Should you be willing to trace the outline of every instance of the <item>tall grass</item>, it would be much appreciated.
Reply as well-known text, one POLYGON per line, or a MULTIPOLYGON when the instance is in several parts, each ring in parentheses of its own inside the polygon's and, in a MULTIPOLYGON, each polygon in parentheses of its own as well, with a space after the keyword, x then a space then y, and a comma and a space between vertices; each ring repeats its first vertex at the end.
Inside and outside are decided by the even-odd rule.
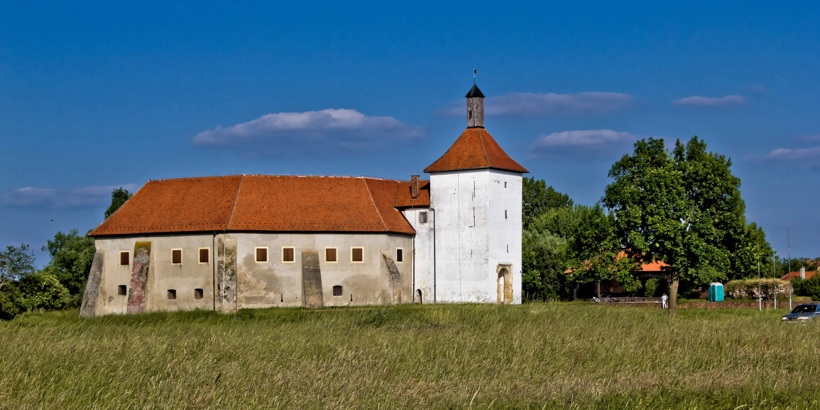
POLYGON ((470 305, 433 305, 316 310, 282 309, 243 311, 235 315, 219 315, 208 312, 160 313, 79 320, 76 311, 26 315, 0 325, 0 408, 569 408, 737 408, 817 408, 820 389, 820 323, 780 323, 781 311, 680 309, 677 319, 669 319, 662 310, 571 304, 528 304, 520 306, 470 305))

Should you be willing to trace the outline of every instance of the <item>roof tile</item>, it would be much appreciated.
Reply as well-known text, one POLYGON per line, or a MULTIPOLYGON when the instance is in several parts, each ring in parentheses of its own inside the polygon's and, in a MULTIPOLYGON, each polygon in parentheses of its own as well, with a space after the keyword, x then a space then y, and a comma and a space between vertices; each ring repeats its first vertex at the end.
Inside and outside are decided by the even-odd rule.
POLYGON ((484 128, 477 127, 473 128, 467 128, 442 157, 423 171, 427 173, 462 170, 491 168, 524 173, 530 172, 508 156, 488 132, 484 128))
POLYGON ((97 236, 154 233, 227 231, 376 232, 390 232, 411 234, 415 232, 394 204, 400 181, 352 177, 276 176, 251 175, 243 176, 192 178, 150 181, 113 215, 88 235, 97 236))

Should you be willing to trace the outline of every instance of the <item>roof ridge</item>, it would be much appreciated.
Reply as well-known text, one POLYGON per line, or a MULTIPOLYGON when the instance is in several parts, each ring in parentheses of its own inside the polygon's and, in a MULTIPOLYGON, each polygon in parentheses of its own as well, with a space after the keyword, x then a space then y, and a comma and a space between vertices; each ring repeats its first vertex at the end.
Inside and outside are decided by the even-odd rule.
POLYGON ((486 153, 486 150, 484 144, 483 138, 480 127, 478 130, 478 137, 482 150, 482 152, 484 156, 488 167, 492 167, 492 165, 486 153))
POLYGON ((384 221, 384 220, 377 206, 367 183, 367 182, 364 177, 360 177, 365 185, 366 188, 372 204, 376 210, 381 222, 385 229, 389 232, 391 231, 390 229, 384 221))
POLYGON ((236 209, 236 208, 241 191, 241 187, 244 180, 245 175, 243 174, 241 177, 239 185, 237 189, 237 191, 234 206, 233 206, 229 220, 225 228, 225 232, 226 231, 230 230, 231 225, 233 216, 236 209))

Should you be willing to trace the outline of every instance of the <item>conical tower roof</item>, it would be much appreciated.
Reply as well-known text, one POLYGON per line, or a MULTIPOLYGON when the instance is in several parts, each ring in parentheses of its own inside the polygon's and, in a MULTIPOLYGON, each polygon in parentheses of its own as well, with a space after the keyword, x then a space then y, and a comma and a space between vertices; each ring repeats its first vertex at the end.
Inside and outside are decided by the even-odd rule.
POLYGON ((524 173, 530 172, 508 156, 489 133, 483 128, 467 128, 442 157, 426 168, 424 172, 428 173, 489 168, 524 173))
POLYGON ((478 87, 474 84, 468 93, 465 97, 466 98, 472 98, 476 97, 485 98, 485 97, 478 87))

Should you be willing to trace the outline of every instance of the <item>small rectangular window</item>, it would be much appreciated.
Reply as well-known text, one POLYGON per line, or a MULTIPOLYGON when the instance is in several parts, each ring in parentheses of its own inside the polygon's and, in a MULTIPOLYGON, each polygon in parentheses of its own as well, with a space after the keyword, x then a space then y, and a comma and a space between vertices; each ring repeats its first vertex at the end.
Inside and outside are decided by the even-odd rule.
POLYGON ((127 295, 127 286, 125 285, 119 285, 118 288, 118 294, 119 296, 123 296, 127 295))
POLYGON ((396 251, 396 262, 398 263, 402 263, 403 261, 403 249, 401 248, 397 248, 396 251))
POLYGON ((358 263, 364 262, 363 261, 363 248, 361 247, 355 247, 351 248, 351 262, 358 263))
POLYGON ((329 248, 325 248, 325 262, 328 262, 333 263, 337 262, 337 248, 333 247, 334 248, 327 247, 329 248))
POLYGON ((256 247, 255 250, 255 258, 257 263, 267 263, 268 261, 268 248, 266 247, 256 247))
POLYGON ((428 217, 427 212, 420 212, 419 215, 419 223, 422 224, 423 224, 427 223, 428 219, 428 217))
POLYGON ((128 251, 121 251, 120 254, 120 265, 123 266, 129 266, 130 264, 130 252, 128 251))
POLYGON ((505 210, 505 219, 508 219, 508 212, 509 211, 505 210))
POLYGON ((342 296, 343 292, 343 288, 342 286, 336 285, 337 286, 333 286, 333 296, 342 296))
POLYGON ((282 247, 282 262, 285 263, 293 263, 295 260, 295 248, 293 247, 282 247))
POLYGON ((504 182, 504 188, 507 188, 507 182, 504 182))
POLYGON ((177 265, 182 264, 182 249, 173 249, 172 252, 172 259, 171 263, 177 265))
POLYGON ((199 264, 208 264, 210 261, 210 249, 208 248, 199 248, 199 264))
POLYGON ((176 290, 172 289, 169 289, 167 292, 167 298, 170 300, 175 300, 176 298, 176 290))
POLYGON ((203 299, 203 295, 204 295, 203 289, 194 289, 194 299, 203 299))

